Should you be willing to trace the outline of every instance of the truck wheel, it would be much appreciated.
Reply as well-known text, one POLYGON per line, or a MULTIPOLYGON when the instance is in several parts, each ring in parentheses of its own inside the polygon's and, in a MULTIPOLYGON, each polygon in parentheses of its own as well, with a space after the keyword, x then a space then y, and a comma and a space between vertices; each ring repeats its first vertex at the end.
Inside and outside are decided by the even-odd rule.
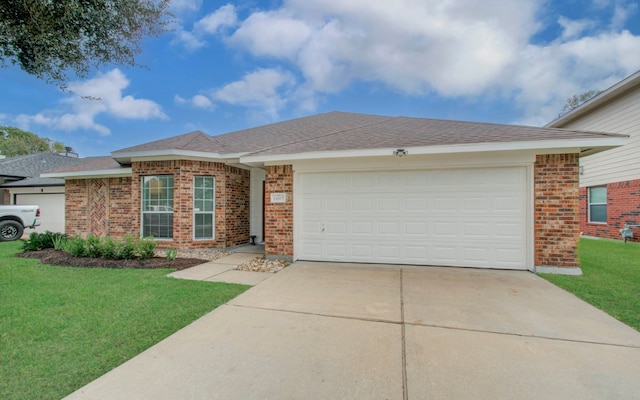
POLYGON ((18 222, 10 220, 0 221, 0 241, 13 241, 18 239, 22 237, 23 231, 23 226, 18 222))

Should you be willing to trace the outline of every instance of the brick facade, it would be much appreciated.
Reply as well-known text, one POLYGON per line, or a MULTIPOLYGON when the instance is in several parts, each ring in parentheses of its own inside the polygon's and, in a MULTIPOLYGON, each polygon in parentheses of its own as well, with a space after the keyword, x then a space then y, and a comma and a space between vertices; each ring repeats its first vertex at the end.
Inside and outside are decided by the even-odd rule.
MULTIPOLYGON (((621 239, 620 229, 626 224, 632 225, 636 225, 640 224, 640 180, 627 181, 612 183, 606 185, 607 197, 607 223, 588 223, 588 188, 584 187, 580 188, 580 229, 582 235, 615 239, 621 239)), ((627 240, 634 241, 638 241, 640 234, 640 227, 634 227, 632 230, 635 238, 627 240)))
POLYGON ((148 161, 132 163, 132 177, 122 178, 83 179, 67 180, 65 184, 66 190, 66 233, 72 236, 92 234, 100 236, 122 237, 127 234, 137 236, 141 234, 141 177, 149 175, 174 175, 174 195, 173 240, 158 240, 158 247, 175 247, 183 249, 208 248, 224 248, 249 242, 250 220, 250 171, 228 166, 223 163, 185 160, 170 160, 168 161, 148 161), (194 177, 198 175, 215 177, 215 221, 214 240, 193 240, 193 191, 194 177))
POLYGON ((537 155, 534 167, 534 219, 535 245, 534 262, 536 266, 563 267, 579 267, 575 246, 579 237, 579 221, 578 154, 560 154, 556 155, 537 155))
POLYGON ((81 179, 66 180, 65 185, 65 201, 66 213, 65 232, 71 236, 84 236, 91 234, 101 236, 122 237, 126 234, 134 232, 133 227, 131 196, 131 178, 81 179))
POLYGON ((290 165, 280 165, 278 166, 268 166, 264 169, 266 173, 265 186, 265 255, 270 258, 283 258, 292 259, 294 254, 293 233, 293 167, 290 165), (286 202, 282 203, 271 203, 270 199, 272 193, 284 193, 286 196, 286 202))

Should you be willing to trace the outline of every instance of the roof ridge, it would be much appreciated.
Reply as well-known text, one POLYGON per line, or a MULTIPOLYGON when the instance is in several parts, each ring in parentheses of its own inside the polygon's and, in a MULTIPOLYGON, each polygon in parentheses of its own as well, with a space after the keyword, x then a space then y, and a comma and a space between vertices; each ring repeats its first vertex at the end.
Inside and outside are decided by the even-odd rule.
POLYGON ((324 138, 353 130, 354 130, 387 122, 391 120, 401 118, 396 116, 397 117, 388 117, 382 120, 363 124, 335 131, 321 135, 309 138, 301 139, 300 140, 261 149, 253 151, 247 154, 250 154, 276 149, 280 147, 284 147, 313 140, 316 140, 320 138, 324 138))

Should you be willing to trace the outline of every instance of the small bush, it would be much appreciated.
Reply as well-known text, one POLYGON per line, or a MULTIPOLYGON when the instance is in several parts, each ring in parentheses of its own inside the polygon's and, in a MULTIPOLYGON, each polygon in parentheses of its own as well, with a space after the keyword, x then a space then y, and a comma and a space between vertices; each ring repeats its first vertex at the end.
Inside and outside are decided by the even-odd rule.
POLYGON ((85 240, 79 237, 75 237, 73 238, 67 239, 63 246, 63 251, 64 251, 76 257, 82 257, 86 255, 85 248, 85 240))
POLYGON ((101 240, 99 244, 100 257, 107 259, 112 259, 116 258, 116 254, 117 250, 116 251, 117 244, 112 238, 106 237, 101 240))
POLYGON ((93 235, 88 235, 84 242, 84 255, 88 257, 97 258, 102 257, 101 246, 101 238, 97 236, 93 235))
POLYGON ((155 257, 156 241, 151 237, 141 239, 135 238, 130 235, 125 236, 124 240, 120 241, 115 240, 109 237, 102 238, 94 235, 88 235, 86 239, 79 237, 67 238, 64 234, 49 232, 42 233, 31 233, 29 240, 25 241, 22 246, 23 250, 28 251, 35 251, 47 248, 53 248, 64 251, 76 257, 85 257, 115 259, 147 259, 155 257))
POLYGON ((157 244, 153 237, 149 237, 137 240, 136 245, 137 250, 136 251, 140 259, 147 259, 151 258, 155 256, 155 249, 157 244))
POLYGON ((114 258, 117 259, 132 259, 136 258, 136 248, 133 236, 129 235, 125 235, 124 241, 116 242, 114 258))
POLYGON ((45 249, 50 248, 55 248, 55 241, 59 241, 67 237, 62 233, 48 231, 42 232, 44 233, 32 232, 30 235, 28 240, 23 243, 22 249, 26 251, 33 251, 45 249))

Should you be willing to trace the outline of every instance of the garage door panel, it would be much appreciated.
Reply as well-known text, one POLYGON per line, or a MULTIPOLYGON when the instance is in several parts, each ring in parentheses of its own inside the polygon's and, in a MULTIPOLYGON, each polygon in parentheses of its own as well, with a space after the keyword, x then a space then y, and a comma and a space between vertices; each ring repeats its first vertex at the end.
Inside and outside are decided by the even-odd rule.
POLYGON ((510 268, 524 269, 527 265, 527 211, 528 203, 527 176, 525 167, 446 170, 361 172, 314 174, 300 174, 296 190, 301 203, 298 219, 299 233, 296 244, 296 254, 299 259, 365 262, 372 262, 510 268))
POLYGON ((15 194, 15 203, 18 205, 38 205, 41 211, 41 225, 35 229, 41 232, 48 231, 65 233, 65 195, 62 193, 36 193, 34 194, 15 194))

